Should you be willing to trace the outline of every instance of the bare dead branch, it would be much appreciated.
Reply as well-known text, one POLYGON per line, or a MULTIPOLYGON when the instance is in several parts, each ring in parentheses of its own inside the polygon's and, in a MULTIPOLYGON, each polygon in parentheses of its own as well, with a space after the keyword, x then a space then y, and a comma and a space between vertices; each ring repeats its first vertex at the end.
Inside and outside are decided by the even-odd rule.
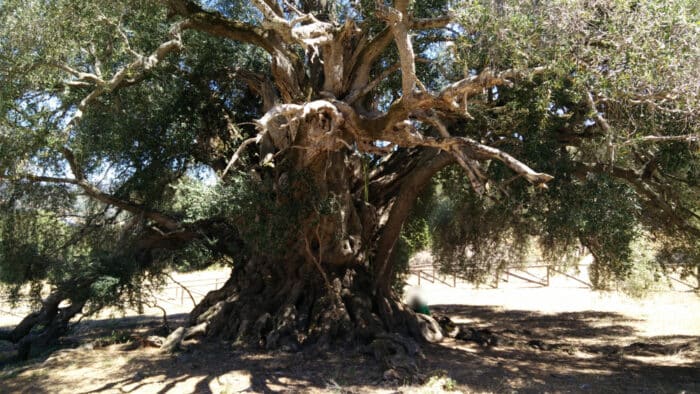
POLYGON ((547 69, 544 67, 537 67, 525 70, 513 69, 505 70, 497 74, 489 69, 484 70, 479 74, 470 76, 447 86, 438 93, 437 97, 447 105, 455 110, 464 109, 466 100, 481 94, 486 90, 494 87, 503 86, 509 87, 513 86, 514 81, 543 73, 547 69))
POLYGON ((172 282, 181 287, 183 291, 185 291, 188 295, 193 304, 194 307, 197 307, 197 303, 191 291, 185 286, 181 283, 175 279, 169 273, 165 275, 172 281, 172 282))
POLYGON ((220 179, 224 179, 228 172, 233 166, 237 161, 242 153, 246 148, 248 146, 253 143, 259 143, 262 138, 263 134, 259 134, 255 137, 244 140, 229 161, 227 165, 220 175, 220 179))
POLYGON ((612 166, 615 160, 615 151, 613 130, 612 129, 607 121, 598 110, 596 106, 595 101, 591 92, 587 92, 585 96, 587 104, 597 124, 599 125, 606 135, 607 143, 607 154, 609 162, 612 166))
POLYGON ((99 76, 93 73, 89 73, 83 72, 76 70, 65 64, 49 64, 49 65, 60 69, 72 75, 77 79, 69 82, 77 83, 80 82, 86 82, 91 83, 97 85, 102 85, 106 82, 99 76))
MULTIPOLYGON (((389 130, 367 129, 373 125, 372 122, 361 118, 346 102, 334 101, 339 111, 343 114, 347 128, 361 140, 383 140, 405 148, 418 147, 430 147, 439 149, 453 154, 460 155, 465 163, 464 167, 469 168, 475 176, 475 180, 479 178, 478 172, 474 170, 474 165, 470 166, 467 157, 461 156, 466 153, 455 153, 467 148, 468 152, 467 156, 478 160, 495 159, 500 161, 531 183, 542 187, 554 177, 550 175, 536 172, 529 167, 512 156, 496 148, 485 145, 467 137, 450 137, 448 133, 440 138, 426 137, 416 130, 414 123, 406 119, 408 110, 390 110, 387 116, 392 114, 398 118, 403 117, 403 121, 389 121, 385 120, 381 122, 393 125, 389 130)), ((420 94, 417 99, 417 103, 436 103, 435 99, 427 98, 422 100, 420 94)), ((446 129, 438 124, 438 129, 441 133, 445 133, 446 129)), ((435 123, 435 119, 423 118, 425 122, 435 123)))
MULTIPOLYGON (((469 159, 463 151, 459 149, 454 149, 448 152, 451 153, 460 166, 464 169, 472 188, 477 194, 482 195, 484 191, 484 187, 481 181, 483 177, 478 168, 478 164, 473 160, 469 159)), ((443 138, 451 138, 450 133, 440 119, 435 116, 431 116, 426 118, 427 121, 435 127, 443 138)))
POLYGON ((278 33, 287 43, 291 43, 293 41, 292 36, 291 26, 289 22, 274 11, 266 1, 260 0, 251 0, 251 3, 262 13, 263 17, 262 25, 264 28, 272 30, 278 33))
POLYGON ((618 145, 622 145, 620 146, 642 143, 670 142, 686 142, 691 143, 700 141, 700 134, 687 134, 685 135, 661 136, 654 135, 644 136, 627 140, 618 145))
POLYGON ((482 157, 499 160, 518 174, 523 177, 529 182, 537 186, 546 187, 546 183, 552 180, 554 176, 544 173, 540 173, 535 171, 509 154, 498 149, 477 142, 469 138, 464 138, 452 137, 454 138, 458 138, 463 145, 482 157))

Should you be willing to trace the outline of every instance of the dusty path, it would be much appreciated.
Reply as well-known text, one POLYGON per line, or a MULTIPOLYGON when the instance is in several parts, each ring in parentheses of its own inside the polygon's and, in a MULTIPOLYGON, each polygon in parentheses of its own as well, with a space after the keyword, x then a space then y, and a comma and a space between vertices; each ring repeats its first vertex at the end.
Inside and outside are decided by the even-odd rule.
MULTIPOLYGON (((450 316, 457 324, 491 333, 500 339, 496 346, 483 346, 471 341, 449 339, 438 345, 424 346, 425 358, 419 361, 421 370, 427 375, 439 376, 417 386, 383 380, 382 370, 370 356, 357 352, 298 354, 240 351, 225 343, 212 342, 201 344, 174 356, 164 356, 144 347, 128 351, 125 345, 60 350, 45 359, 0 371, 0 392, 52 393, 125 392, 135 393, 306 392, 437 392, 451 390, 470 392, 640 392, 656 393, 700 392, 700 298, 691 293, 664 293, 639 301, 615 294, 603 294, 575 288, 530 288, 516 287, 495 289, 452 288, 424 283, 420 291, 430 303, 432 311, 450 316)), ((136 324, 133 320, 110 320, 82 333, 82 340, 100 335, 107 336, 121 324, 136 324)))

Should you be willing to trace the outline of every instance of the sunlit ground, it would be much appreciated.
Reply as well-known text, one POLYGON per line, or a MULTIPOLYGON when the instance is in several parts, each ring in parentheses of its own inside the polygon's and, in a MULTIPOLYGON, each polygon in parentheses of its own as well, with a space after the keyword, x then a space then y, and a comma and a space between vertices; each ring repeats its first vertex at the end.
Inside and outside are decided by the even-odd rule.
MULTIPOLYGON (((25 365, 6 367, 0 374, 0 392, 55 393, 121 392, 138 393, 229 393, 245 391, 266 392, 434 392, 457 390, 464 392, 700 392, 700 300, 693 292, 654 292, 644 299, 633 299, 617 293, 598 293, 553 277, 550 287, 540 287, 513 280, 493 288, 478 289, 459 283, 454 287, 422 280, 419 289, 414 275, 407 291, 419 293, 430 305, 432 311, 448 315, 458 324, 479 329, 488 329, 507 341, 494 347, 484 347, 472 342, 449 339, 438 345, 424 345, 425 358, 418 362, 427 379, 423 385, 384 381, 381 369, 370 356, 353 351, 332 353, 296 354, 242 351, 226 343, 205 343, 173 356, 162 355, 152 348, 141 347, 127 352, 125 344, 97 348, 64 349, 25 365)), ((122 319, 92 322, 93 331, 82 329, 81 341, 88 341, 92 336, 109 335, 110 327, 134 322, 122 319)), ((191 300, 170 288, 161 298, 170 302, 173 313, 189 310, 191 300)), ((225 279, 226 273, 209 271, 202 275, 176 277, 182 283, 214 283, 219 276, 225 279)), ((149 311, 154 317, 150 321, 157 321, 157 310, 149 311)))

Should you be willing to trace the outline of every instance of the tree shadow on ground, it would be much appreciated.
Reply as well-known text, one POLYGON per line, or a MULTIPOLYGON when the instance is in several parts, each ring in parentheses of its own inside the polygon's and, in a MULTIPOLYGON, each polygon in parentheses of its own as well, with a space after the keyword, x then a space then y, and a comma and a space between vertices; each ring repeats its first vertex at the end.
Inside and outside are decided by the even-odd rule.
MULTIPOLYGON (((446 375, 454 381, 456 387, 465 391, 512 392, 700 392, 700 336, 640 337, 633 326, 634 320, 620 314, 595 311, 547 314, 482 306, 440 305, 431 307, 434 312, 451 316, 459 324, 486 330, 508 339, 507 345, 481 346, 472 342, 448 339, 442 343, 422 346, 425 357, 419 361, 420 371, 427 375, 446 375)), ((327 352, 317 350, 297 353, 268 352, 237 349, 231 342, 211 340, 196 344, 174 355, 161 355, 154 350, 142 349, 120 353, 130 357, 117 373, 106 374, 89 386, 72 392, 180 392, 306 392, 321 391, 344 392, 365 392, 376 389, 400 389, 406 382, 387 382, 383 380, 383 368, 357 344, 357 348, 327 352)), ((30 387, 34 393, 55 392, 58 377, 50 372, 62 368, 49 358, 41 367, 49 370, 46 376, 23 378, 24 373, 7 380, 8 390, 30 387), (27 379, 33 379, 32 384, 26 387, 27 379)))
POLYGON ((700 392, 700 336, 670 336, 640 337, 633 325, 637 320, 618 313, 591 311, 544 314, 531 311, 510 310, 487 306, 437 305, 430 308, 436 312, 467 320, 467 325, 489 330, 512 340, 509 346, 485 347, 463 343, 431 345, 425 351, 431 354, 426 364, 430 368, 442 368, 448 370, 451 378, 476 390, 501 392, 516 389, 520 392, 584 391, 595 392, 700 392))

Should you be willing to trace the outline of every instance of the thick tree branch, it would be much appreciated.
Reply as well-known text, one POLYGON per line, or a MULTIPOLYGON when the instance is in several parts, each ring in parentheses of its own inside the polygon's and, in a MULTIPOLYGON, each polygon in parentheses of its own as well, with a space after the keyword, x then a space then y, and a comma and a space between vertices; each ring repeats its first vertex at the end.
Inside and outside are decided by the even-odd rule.
POLYGON ((546 67, 537 67, 529 70, 506 70, 496 74, 491 70, 487 69, 476 75, 470 76, 447 86, 438 93, 437 98, 440 102, 438 104, 447 110, 467 112, 467 108, 468 100, 478 95, 482 94, 488 89, 501 86, 514 86, 512 81, 539 74, 545 71, 546 67))
POLYGON ((355 57, 357 59, 352 66, 356 68, 352 73, 352 82, 350 87, 351 93, 362 90, 366 86, 369 81, 371 69, 375 62, 385 50, 393 40, 392 29, 388 27, 379 33, 365 45, 360 47, 359 51, 355 57))
POLYGON ((376 4, 377 13, 381 18, 385 20, 391 29, 399 54, 402 76, 402 94, 405 101, 411 98, 418 82, 416 74, 415 59, 415 55, 409 33, 410 25, 408 10, 408 2, 404 0, 397 0, 395 3, 395 8, 389 7, 380 2, 376 4))
POLYGON ((378 290, 386 293, 390 292, 391 274, 390 263, 394 248, 402 227, 412 208, 418 195, 435 173, 454 161, 453 156, 445 152, 428 149, 423 154, 423 165, 418 165, 415 170, 402 181, 400 191, 392 206, 387 220, 381 232, 373 262, 376 281, 375 285, 378 290))
MULTIPOLYGON (((387 207, 390 202, 397 196, 400 190, 401 184, 405 177, 415 170, 422 158, 421 154, 422 150, 418 148, 416 149, 402 149, 390 152, 382 161, 367 177, 366 183, 367 193, 369 196, 368 201, 373 205, 377 207, 387 207)), ((355 189, 355 195, 364 191, 364 183, 361 189, 355 189)))
MULTIPOLYGON (((469 164, 469 158, 480 160, 493 159, 499 160, 518 174, 535 185, 543 187, 554 177, 547 174, 537 172, 507 153, 495 148, 480 143, 470 138, 444 136, 440 138, 426 137, 416 130, 415 124, 409 120, 392 122, 393 126, 389 131, 372 129, 367 133, 367 126, 372 126, 368 121, 363 119, 347 104, 335 101, 334 103, 342 114, 345 122, 350 131, 360 140, 372 141, 377 140, 387 141, 404 148, 421 147, 429 147, 436 148, 460 157, 465 163, 463 167, 469 169, 474 178, 479 178, 479 172, 474 170, 474 166, 469 164), (461 151, 466 148, 466 152, 461 151)), ((389 110, 389 113, 397 117, 407 116, 407 113, 389 110)), ((427 100, 427 102, 434 102, 434 100, 427 100)), ((426 119, 429 123, 433 119, 426 119)))
POLYGON ((189 0, 165 0, 165 3, 173 13, 182 17, 187 18, 187 23, 183 28, 192 29, 204 32, 217 37, 225 38, 254 45, 264 49, 269 53, 274 53, 274 46, 265 36, 262 28, 226 18, 219 13, 206 11, 193 1, 189 0))
MULTIPOLYGON (((388 26, 365 44, 359 45, 354 56, 352 58, 351 64, 353 68, 349 96, 353 96, 353 102, 359 97, 364 96, 358 93, 363 90, 369 82, 370 72, 375 62, 387 48, 394 38, 394 29, 388 26)), ((429 29, 436 29, 446 27, 453 18, 451 14, 442 17, 421 19, 409 17, 408 24, 408 29, 422 30, 429 29)), ((399 6, 404 7, 400 3, 399 6)))
MULTIPOLYGON (((480 171, 476 162, 466 156, 465 152, 459 149, 455 149, 450 152, 458 163, 464 170, 469 180, 473 190, 479 195, 483 194, 484 189, 481 178, 484 178, 480 171)), ((441 136, 446 139, 452 138, 447 129, 440 119, 434 116, 432 116, 425 119, 436 128, 441 136)))
POLYGON ((378 86, 380 83, 386 79, 392 74, 400 69, 401 67, 400 63, 397 63, 382 71, 378 76, 368 83, 360 90, 355 90, 350 94, 344 98, 344 101, 351 105, 355 103, 355 101, 365 96, 378 86))
POLYGON ((265 75, 241 68, 237 68, 229 72, 229 78, 234 79, 239 78, 245 82, 251 90, 261 97, 263 104, 263 111, 268 112, 277 102, 277 94, 275 91, 274 85, 270 79, 265 75))
MULTIPOLYGON (((495 74, 488 69, 477 75, 468 77, 447 86, 437 93, 422 91, 416 92, 408 99, 402 97, 392 103, 387 111, 379 115, 370 115, 356 114, 354 109, 348 107, 347 102, 336 102, 337 106, 371 139, 382 139, 389 140, 385 136, 391 133, 393 128, 399 123, 405 121, 411 113, 417 113, 423 111, 436 111, 453 113, 470 118, 467 109, 468 100, 483 93, 488 89, 498 86, 512 86, 514 80, 538 74, 546 70, 543 66, 529 70, 508 70, 495 74)), ((356 100, 367 85, 366 82, 359 91, 349 95, 356 100)))
POLYGON ((263 17, 262 24, 264 28, 272 30, 276 32, 289 44, 293 43, 292 29, 289 22, 274 11, 266 1, 260 0, 251 0, 252 4, 262 13, 263 17))
POLYGON ((88 196, 105 204, 113 206, 138 215, 141 215, 146 218, 152 220, 169 231, 175 231, 179 230, 181 226, 180 222, 160 212, 150 210, 143 206, 129 201, 119 199, 102 191, 95 186, 85 180, 80 180, 78 184, 88 196))
POLYGON ((470 156, 480 159, 486 158, 489 159, 495 159, 503 163, 516 173, 524 178, 529 182, 537 186, 546 187, 546 183, 553 179, 551 175, 544 173, 540 173, 535 171, 509 154, 496 148, 485 145, 468 138, 453 137, 460 141, 458 144, 462 144, 474 153, 470 156))
POLYGON ((419 30, 438 29, 446 27, 448 24, 454 20, 454 15, 448 13, 447 15, 439 17, 433 18, 411 18, 411 28, 415 30, 419 30))
POLYGON ((251 0, 254 6, 262 13, 263 17, 262 26, 266 29, 273 31, 279 35, 285 44, 290 45, 296 43, 300 44, 305 48, 309 48, 317 52, 317 48, 321 45, 331 42, 333 37, 334 28, 332 24, 318 20, 312 13, 303 13, 294 7, 293 9, 299 16, 289 21, 280 15, 270 1, 264 0, 251 0))
POLYGON ((282 97, 285 102, 292 102, 302 97, 301 81, 304 79, 303 64, 296 54, 285 45, 295 42, 292 32, 292 25, 278 15, 268 3, 261 0, 256 0, 255 5, 259 7, 265 17, 262 27, 247 24, 239 21, 231 20, 218 13, 203 10, 199 5, 190 0, 164 0, 173 13, 186 18, 183 22, 183 29, 192 29, 204 32, 213 36, 225 38, 258 46, 268 52, 271 56, 271 68, 275 83, 282 97))
POLYGON ((11 176, 6 176, 0 175, 0 180, 11 182, 24 181, 39 183, 71 184, 78 185, 79 183, 76 179, 70 178, 53 177, 36 175, 32 174, 23 173, 19 173, 11 176))

